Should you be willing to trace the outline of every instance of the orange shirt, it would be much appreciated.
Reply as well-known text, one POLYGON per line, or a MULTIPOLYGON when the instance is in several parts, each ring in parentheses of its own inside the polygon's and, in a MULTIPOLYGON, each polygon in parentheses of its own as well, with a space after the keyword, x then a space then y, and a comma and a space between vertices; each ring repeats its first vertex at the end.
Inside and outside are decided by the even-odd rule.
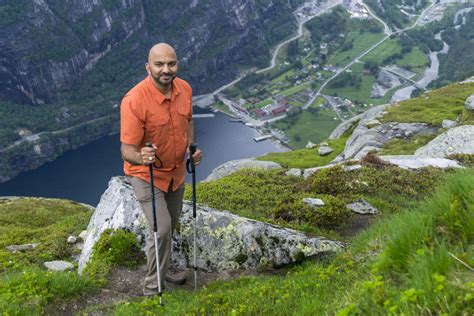
MULTIPOLYGON (((122 100, 121 109, 121 119, 120 142, 143 148, 147 142, 151 142, 157 146, 156 153, 163 163, 162 167, 158 169, 154 168, 154 185, 162 191, 167 192, 172 179, 174 192, 185 180, 185 158, 188 136, 188 124, 192 117, 192 89, 187 82, 179 78, 173 80, 171 99, 167 99, 153 84, 152 80, 149 76, 129 91, 122 100)), ((126 175, 134 176, 149 182, 149 166, 140 165, 136 166, 124 161, 124 171, 126 175)), ((155 165, 159 167, 161 163, 156 159, 155 165)))

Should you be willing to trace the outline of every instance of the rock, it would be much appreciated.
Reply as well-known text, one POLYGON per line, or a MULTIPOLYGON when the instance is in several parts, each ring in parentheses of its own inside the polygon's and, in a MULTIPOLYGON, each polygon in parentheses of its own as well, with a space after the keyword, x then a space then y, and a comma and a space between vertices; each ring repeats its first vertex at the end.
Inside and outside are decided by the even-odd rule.
POLYGON ((360 114, 348 120, 343 122, 336 127, 332 132, 328 138, 331 139, 335 139, 339 138, 347 131, 352 127, 361 119, 362 115, 363 114, 360 114))
POLYGON ((144 235, 146 228, 146 220, 142 214, 141 210, 133 192, 131 185, 127 182, 124 177, 114 177, 109 182, 108 189, 104 192, 98 205, 92 216, 87 228, 87 235, 81 255, 77 266, 80 274, 89 260, 94 245, 97 241, 104 230, 108 228, 116 229, 119 228, 126 228, 135 233, 144 235))
POLYGON ((355 202, 347 205, 346 206, 346 207, 356 213, 361 214, 372 214, 374 215, 380 212, 377 209, 371 205, 363 199, 360 199, 355 202))
POLYGON ((327 147, 330 145, 326 142, 322 142, 318 145, 321 147, 327 147))
POLYGON ((358 164, 356 165, 344 165, 343 168, 344 171, 348 172, 360 169, 362 168, 362 166, 358 164))
POLYGON ((465 104, 466 111, 467 110, 474 110, 474 94, 472 94, 466 99, 465 104))
POLYGON ((47 262, 44 262, 44 265, 48 270, 53 271, 63 271, 67 270, 71 271, 74 270, 74 266, 72 263, 64 261, 51 261, 47 262))
POLYGON ((249 159, 242 159, 230 161, 223 164, 214 169, 211 173, 203 182, 207 182, 216 180, 233 173, 239 170, 247 168, 260 169, 269 170, 278 169, 282 168, 280 164, 274 162, 268 161, 260 161, 253 158, 249 159))
POLYGON ((72 235, 70 235, 67 239, 67 243, 70 244, 75 244, 77 241, 77 237, 72 235))
POLYGON ((78 238, 83 240, 84 241, 86 240, 87 236, 87 230, 83 230, 79 235, 78 238))
POLYGON ((466 154, 474 154, 474 125, 463 125, 452 128, 441 134, 424 146, 415 151, 416 156, 443 158, 447 157, 452 154, 457 154, 461 153, 466 154))
POLYGON ((333 152, 334 150, 334 149, 328 146, 322 146, 318 148, 318 154, 321 156, 325 156, 333 152))
POLYGON ((308 141, 308 142, 305 147, 305 148, 309 149, 316 148, 314 147, 318 146, 310 141, 308 141))
POLYGON ((367 128, 371 128, 379 125, 382 123, 377 119, 374 119, 369 121, 364 124, 367 128))
POLYGON ((397 156, 379 156, 380 159, 386 162, 396 165, 401 168, 406 169, 418 169, 427 167, 446 168, 463 168, 457 161, 443 158, 436 158, 424 157, 408 155, 401 155, 397 156))
MULTIPOLYGON (((300 232, 248 219, 206 207, 198 206, 196 223, 197 227, 197 268, 209 271, 218 271, 233 268, 242 268, 246 269, 264 267, 281 266, 323 253, 336 251, 344 247, 343 243, 319 237, 309 237, 300 232)), ((142 234, 146 228, 139 224, 143 217, 130 186, 123 177, 114 177, 109 183, 109 187, 103 195, 88 227, 90 231, 79 262, 79 270, 82 271, 90 257, 92 247, 99 237, 102 231, 110 227, 114 228, 121 227, 142 234)), ((185 202, 177 231, 173 239, 173 248, 172 265, 179 268, 192 267, 193 253, 193 226, 192 207, 190 203, 185 202)))
POLYGON ((288 170, 285 174, 288 176, 300 177, 302 175, 302 171, 300 169, 294 168, 292 168, 288 170))
POLYGON ((459 124, 456 122, 451 120, 445 119, 442 122, 442 127, 445 129, 449 129, 457 126, 459 124))
POLYGON ((39 244, 40 243, 29 243, 31 244, 13 245, 6 246, 6 249, 13 253, 21 251, 26 251, 35 249, 39 244))
POLYGON ((321 199, 315 198, 303 198, 303 202, 313 207, 321 207, 325 205, 325 204, 321 199))

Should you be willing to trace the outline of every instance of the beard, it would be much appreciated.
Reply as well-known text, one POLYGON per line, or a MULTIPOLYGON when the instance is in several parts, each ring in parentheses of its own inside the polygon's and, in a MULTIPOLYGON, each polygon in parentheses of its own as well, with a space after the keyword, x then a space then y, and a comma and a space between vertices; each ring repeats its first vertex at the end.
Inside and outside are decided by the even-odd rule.
POLYGON ((177 74, 169 72, 171 73, 161 74, 156 76, 156 75, 151 74, 151 76, 155 82, 156 83, 159 85, 166 87, 171 85, 173 81, 177 74), (168 77, 166 79, 162 78, 164 77, 168 77))

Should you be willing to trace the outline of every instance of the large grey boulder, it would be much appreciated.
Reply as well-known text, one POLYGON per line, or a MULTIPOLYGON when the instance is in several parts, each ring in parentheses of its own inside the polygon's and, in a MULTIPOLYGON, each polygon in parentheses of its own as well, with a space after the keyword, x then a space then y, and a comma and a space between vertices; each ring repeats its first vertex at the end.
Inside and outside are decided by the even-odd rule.
POLYGON ((374 215, 379 213, 379 210, 363 199, 362 198, 352 203, 346 205, 346 209, 347 208, 352 211, 359 214, 370 214, 374 215))
POLYGON ((464 125, 455 127, 441 134, 424 146, 415 151, 416 156, 444 158, 452 154, 456 154, 460 153, 467 154, 474 154, 474 125, 464 125))
POLYGON ((324 156, 328 155, 334 151, 334 149, 328 146, 322 146, 318 148, 318 153, 320 156, 324 156))
POLYGON ((216 180, 233 173, 239 170, 247 168, 269 170, 283 168, 280 164, 274 162, 268 161, 259 161, 254 158, 245 159, 233 160, 225 163, 221 165, 214 169, 211 173, 203 182, 207 182, 216 180))
MULTIPOLYGON (((333 241, 320 237, 309 237, 298 231, 283 228, 237 216, 225 211, 221 211, 198 205, 196 222, 197 228, 197 268, 209 271, 217 271, 232 268, 253 268, 285 265, 305 258, 339 250, 344 246, 341 242, 333 241)), ((108 228, 126 228, 142 236, 146 233, 146 223, 131 187, 126 181, 124 177, 113 177, 109 183, 109 187, 103 195, 89 224, 87 238, 79 262, 79 269, 81 273, 90 258, 93 246, 100 236, 101 232, 108 228)), ((179 267, 188 267, 192 266, 193 250, 193 227, 192 206, 185 202, 178 228, 173 240, 173 248, 172 265, 179 267)))
POLYGON ((468 110, 474 110, 474 94, 471 95, 466 99, 465 104, 465 108, 468 110))
POLYGON ((12 245, 6 246, 6 249, 13 253, 15 253, 21 251, 27 251, 35 249, 39 244, 37 243, 27 243, 29 244, 16 245, 12 245))
POLYGON ((442 158, 423 157, 411 155, 400 155, 398 156, 379 156, 380 159, 386 162, 396 165, 401 168, 406 169, 417 169, 429 167, 433 167, 445 169, 446 168, 461 168, 463 167, 456 162, 458 161, 442 158))
POLYGON ((457 126, 459 124, 455 121, 449 120, 448 119, 444 119, 442 122, 442 127, 446 129, 449 129, 457 126))
MULTIPOLYGON (((401 123, 393 122, 381 124, 372 124, 378 122, 386 113, 386 109, 391 105, 385 104, 370 109, 359 116, 359 122, 346 143, 344 150, 333 162, 339 162, 351 159, 360 159, 371 151, 377 151, 382 148, 385 143, 395 138, 405 139, 417 135, 435 133, 437 128, 431 127, 424 123, 401 123)), ((397 106, 396 104, 391 106, 397 106)))

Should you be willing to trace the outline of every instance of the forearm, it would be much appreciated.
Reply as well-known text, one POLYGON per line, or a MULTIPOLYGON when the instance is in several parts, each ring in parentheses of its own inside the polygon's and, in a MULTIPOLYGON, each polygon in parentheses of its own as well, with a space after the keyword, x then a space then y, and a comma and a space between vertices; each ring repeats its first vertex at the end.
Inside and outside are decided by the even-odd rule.
POLYGON ((142 156, 139 149, 135 146, 127 144, 122 143, 121 148, 122 159, 128 162, 133 165, 142 165, 142 156))
POLYGON ((188 147, 193 143, 195 142, 195 131, 193 119, 191 119, 188 123, 188 134, 187 147, 188 147))

